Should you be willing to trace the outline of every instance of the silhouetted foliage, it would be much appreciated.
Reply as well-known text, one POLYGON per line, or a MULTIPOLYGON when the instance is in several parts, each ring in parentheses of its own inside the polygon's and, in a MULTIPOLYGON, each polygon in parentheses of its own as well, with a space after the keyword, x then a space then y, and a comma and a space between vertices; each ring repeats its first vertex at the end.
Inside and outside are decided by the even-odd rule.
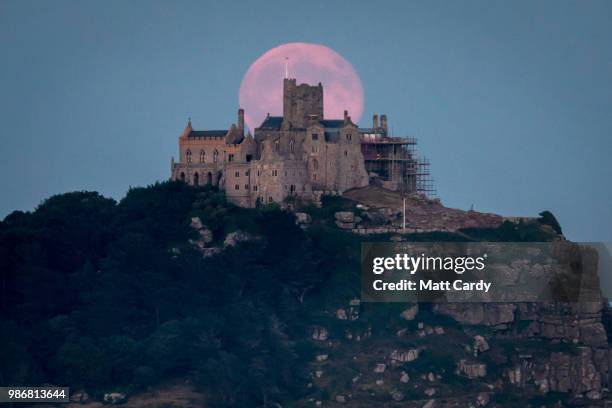
POLYGON ((305 376, 291 336, 305 337, 306 326, 294 317, 305 294, 323 280, 331 269, 321 269, 317 261, 324 250, 294 223, 293 216, 274 207, 263 207, 257 210, 242 209, 227 203, 219 190, 208 188, 193 188, 181 183, 168 182, 130 190, 119 203, 92 192, 76 192, 51 197, 31 213, 13 212, 0 225, 0 342, 0 381, 1 385, 55 383, 84 388, 95 394, 109 389, 130 391, 179 376, 191 376, 226 406, 252 406, 267 400, 278 400, 302 387, 305 376), (228 232, 240 229, 260 238, 227 249, 220 254, 206 259, 188 242, 198 234, 189 226, 192 216, 198 216, 213 231, 218 244, 228 232))
POLYGON ((553 230, 559 234, 562 234, 562 230, 560 225, 556 218, 550 211, 546 210, 540 213, 539 212, 540 217, 538 221, 543 225, 547 225, 553 228, 553 230))
MULTIPOLYGON (((359 251, 362 238, 336 229, 331 222, 315 222, 306 232, 296 226, 293 215, 274 206, 246 209, 227 204, 222 193, 210 187, 194 188, 178 182, 167 182, 130 190, 119 203, 93 192, 75 192, 50 197, 31 213, 13 212, 0 225, 0 385, 26 385, 50 383, 85 389, 95 395, 108 390, 131 391, 178 377, 190 377, 210 394, 218 406, 237 407, 265 405, 269 401, 282 401, 300 396, 307 380, 306 369, 317 349, 307 341, 309 325, 325 318, 327 305, 359 295, 359 251), (257 237, 206 259, 189 241, 199 235, 189 226, 194 215, 213 231, 216 245, 221 245, 228 232, 240 230, 257 237)), ((414 235, 411 239, 469 240, 473 239, 514 240, 543 238, 540 231, 529 226, 504 224, 499 230, 465 230, 462 234, 414 235)), ((351 209, 352 203, 339 197, 325 197, 323 209, 313 209, 315 217, 333 217, 333 211, 351 209)), ((542 215, 548 222, 555 217, 542 215)))

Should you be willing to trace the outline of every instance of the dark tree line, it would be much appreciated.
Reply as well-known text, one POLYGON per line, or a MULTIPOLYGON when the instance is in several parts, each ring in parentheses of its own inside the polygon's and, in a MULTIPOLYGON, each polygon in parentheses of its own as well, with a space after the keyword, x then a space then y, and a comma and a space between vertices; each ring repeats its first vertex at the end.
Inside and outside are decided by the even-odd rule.
MULTIPOLYGON (((242 209, 226 203, 222 194, 210 188, 194 188, 181 183, 168 182, 131 190, 119 203, 93 192, 74 192, 51 197, 31 213, 13 212, 0 223, 0 385, 26 385, 50 383, 84 389, 95 395, 107 391, 134 391, 177 378, 190 378, 224 407, 265 406, 270 402, 299 398, 305 388, 307 364, 316 352, 308 337, 308 326, 326 318, 325 309, 359 295, 359 238, 318 222, 306 231, 296 227, 293 216, 276 208, 242 209), (260 238, 234 246, 206 260, 188 241, 198 236, 189 223, 194 215, 212 230, 218 246, 227 233, 240 229, 260 238)), ((430 241, 445 240, 540 241, 554 238, 535 224, 517 225, 505 222, 500 228, 488 230, 465 229, 461 234, 435 233, 416 235, 410 239, 430 241)), ((333 212, 352 205, 336 198, 327 200, 321 209, 311 208, 313 216, 333 219, 333 212)), ((551 213, 543 213, 540 222, 561 230, 551 213)), ((374 305, 368 310, 373 315, 384 306, 374 305)))
POLYGON ((180 183, 164 183, 145 188, 132 189, 119 203, 93 192, 76 192, 51 197, 31 213, 13 212, 0 225, 0 379, 1 385, 53 383, 100 393, 109 390, 133 391, 168 379, 189 376, 224 406, 250 406, 299 394, 305 380, 304 361, 309 358, 304 311, 299 305, 304 293, 328 278, 335 265, 322 266, 319 260, 330 249, 295 226, 293 216, 276 209, 246 210, 227 204, 220 193, 211 189, 195 189, 180 183), (220 241, 229 230, 240 228, 262 239, 240 244, 206 260, 187 242, 197 234, 189 227, 191 216, 199 216, 220 241))

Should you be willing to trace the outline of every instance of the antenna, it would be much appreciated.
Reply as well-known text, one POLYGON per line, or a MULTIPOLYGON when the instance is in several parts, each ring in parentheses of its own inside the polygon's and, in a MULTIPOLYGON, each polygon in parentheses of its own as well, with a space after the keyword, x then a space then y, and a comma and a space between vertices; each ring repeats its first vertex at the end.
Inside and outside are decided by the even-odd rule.
POLYGON ((288 74, 288 64, 289 58, 287 57, 285 57, 285 79, 288 79, 289 75, 288 74))

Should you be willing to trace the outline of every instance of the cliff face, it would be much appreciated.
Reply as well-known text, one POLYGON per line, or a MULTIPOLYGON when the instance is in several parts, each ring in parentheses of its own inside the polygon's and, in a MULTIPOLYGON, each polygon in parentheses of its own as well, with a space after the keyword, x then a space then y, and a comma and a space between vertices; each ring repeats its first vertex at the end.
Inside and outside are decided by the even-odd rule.
POLYGON ((535 383, 541 392, 556 391, 578 395, 584 393, 588 399, 601 399, 602 389, 607 388, 610 380, 609 361, 612 357, 608 345, 608 338, 602 320, 602 303, 558 303, 484 304, 443 304, 434 306, 435 312, 449 316, 465 325, 483 325, 492 328, 495 337, 520 341, 528 339, 544 339, 552 344, 569 344, 577 346, 574 352, 552 352, 547 356, 535 358, 529 354, 521 355, 513 362, 515 366, 507 371, 506 376, 509 383, 522 388, 535 383))
MULTIPOLYGON (((389 407, 522 406, 605 406, 609 401, 608 389, 612 376, 610 365, 612 361, 605 322, 609 307, 603 302, 555 303, 451 303, 429 304, 365 304, 355 299, 326 312, 331 316, 326 324, 318 324, 311 339, 320 349, 320 356, 311 365, 312 382, 308 386, 314 390, 312 400, 325 406, 327 398, 334 403, 357 407, 384 404, 389 407)), ((561 246, 569 248, 576 246, 566 241, 550 226, 531 221, 517 224, 505 222, 495 216, 473 214, 484 222, 484 239, 519 241, 557 240, 561 246)), ((344 218, 366 219, 363 213, 366 200, 356 190, 352 196, 360 201, 354 215, 346 208, 334 215, 338 228, 345 229, 344 218)), ((438 203, 425 200, 420 204, 413 201, 408 205, 416 208, 430 206, 449 212, 438 203)), ((468 235, 480 229, 461 229, 460 223, 449 229, 468 235)), ((412 240, 394 234, 392 240, 412 240)), ((423 238, 437 240, 444 235, 423 238)), ((395 203, 384 202, 387 209, 395 203)), ((589 263, 595 259, 581 258, 589 263)), ((457 217, 465 216, 457 210, 457 217)))
POLYGON ((393 406, 424 406, 431 402, 437 406, 484 406, 490 402, 495 406, 527 406, 539 401, 541 406, 557 403, 561 406, 575 406, 587 401, 590 406, 601 406, 608 397, 612 356, 608 344, 608 338, 602 322, 602 304, 461 304, 413 305, 389 317, 383 326, 371 318, 390 312, 394 307, 361 304, 360 309, 353 300, 353 306, 338 309, 335 314, 338 321, 329 323, 329 327, 319 326, 313 331, 312 339, 321 349, 320 356, 312 364, 312 387, 326 389, 333 399, 360 406, 373 406, 384 401, 393 406))

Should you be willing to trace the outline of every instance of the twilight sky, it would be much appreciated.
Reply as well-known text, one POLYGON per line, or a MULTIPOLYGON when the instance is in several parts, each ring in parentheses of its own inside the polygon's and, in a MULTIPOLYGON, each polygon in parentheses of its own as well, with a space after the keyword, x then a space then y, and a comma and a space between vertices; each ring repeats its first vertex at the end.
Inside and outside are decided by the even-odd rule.
POLYGON ((588 241, 612 239, 612 1, 426 1, 418 2, 292 1, 238 2, 103 1, 0 1, 0 135, 3 155, 0 164, 0 218, 17 209, 30 210, 49 195, 74 190, 94 190, 120 199, 130 186, 143 186, 169 177, 170 156, 177 156, 177 138, 190 115, 196 128, 225 128, 235 120, 240 82, 252 62, 268 49, 289 42, 307 42, 327 45, 351 62, 363 82, 365 104, 362 125, 369 125, 371 113, 387 113, 393 134, 418 137, 420 153, 430 158, 438 192, 445 205, 509 215, 534 215, 547 208, 558 217, 569 239, 588 241))

